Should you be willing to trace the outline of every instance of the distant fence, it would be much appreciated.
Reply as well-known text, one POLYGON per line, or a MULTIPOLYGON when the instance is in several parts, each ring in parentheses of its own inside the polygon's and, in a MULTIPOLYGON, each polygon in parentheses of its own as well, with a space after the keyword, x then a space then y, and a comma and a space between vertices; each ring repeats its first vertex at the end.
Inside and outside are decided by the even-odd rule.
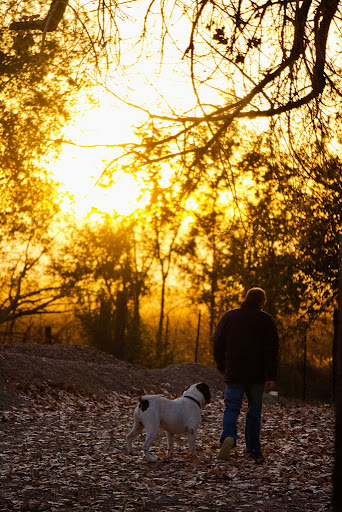
POLYGON ((51 326, 45 326, 43 332, 39 335, 35 334, 33 340, 33 334, 29 330, 25 332, 13 331, 0 331, 0 344, 5 344, 20 343, 31 342, 33 341, 47 344, 51 344, 56 342, 56 336, 53 335, 51 326))
POLYGON ((307 365, 305 374, 304 375, 302 365, 294 363, 283 364, 280 362, 277 378, 277 387, 282 395, 307 401, 317 401, 331 402, 333 399, 333 373, 332 368, 326 367, 322 368, 318 368, 308 364, 307 365))
POLYGON ((1 332, 0 330, 0 343, 3 344, 7 344, 25 342, 27 339, 27 333, 19 332, 1 332))

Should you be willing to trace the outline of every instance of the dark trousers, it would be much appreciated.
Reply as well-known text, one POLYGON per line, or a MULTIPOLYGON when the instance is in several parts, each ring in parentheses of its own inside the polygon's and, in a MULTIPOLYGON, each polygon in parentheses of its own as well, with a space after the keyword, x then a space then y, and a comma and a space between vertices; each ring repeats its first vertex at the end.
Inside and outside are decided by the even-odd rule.
POLYGON ((257 456, 261 455, 260 433, 261 425, 261 420, 262 400, 264 384, 254 384, 249 386, 231 385, 226 385, 224 397, 225 409, 223 416, 223 426, 220 441, 222 442, 227 437, 232 437, 236 445, 238 437, 237 430, 237 423, 244 395, 246 394, 248 402, 248 408, 246 416, 245 432, 246 452, 253 456, 257 456))

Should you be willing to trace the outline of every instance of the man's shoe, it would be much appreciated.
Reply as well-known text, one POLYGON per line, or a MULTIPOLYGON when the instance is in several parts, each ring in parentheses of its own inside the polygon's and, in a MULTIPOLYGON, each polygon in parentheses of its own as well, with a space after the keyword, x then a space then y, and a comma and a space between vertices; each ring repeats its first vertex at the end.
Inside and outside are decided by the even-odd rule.
POLYGON ((264 456, 262 454, 260 455, 254 456, 252 457, 256 464, 260 464, 260 465, 264 464, 265 460, 264 456))
POLYGON ((244 456, 245 456, 246 459, 252 460, 257 464, 263 464, 265 461, 265 459, 263 455, 262 454, 258 455, 250 454, 252 453, 245 452, 244 456))
POLYGON ((219 452, 217 456, 218 461, 219 460, 229 460, 232 448, 234 448, 235 444, 234 440, 232 437, 229 437, 225 438, 222 444, 219 452))

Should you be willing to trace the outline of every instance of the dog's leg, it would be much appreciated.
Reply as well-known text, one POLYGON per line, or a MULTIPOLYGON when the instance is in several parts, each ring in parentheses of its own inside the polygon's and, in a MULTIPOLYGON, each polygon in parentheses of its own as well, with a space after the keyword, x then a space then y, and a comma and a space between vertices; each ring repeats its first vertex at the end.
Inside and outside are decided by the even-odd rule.
POLYGON ((167 444, 167 458, 170 459, 172 458, 174 445, 174 435, 167 431, 166 430, 167 444))
POLYGON ((194 429, 189 429, 188 432, 189 449, 191 457, 192 456, 195 456, 195 448, 196 434, 196 430, 194 429))
POLYGON ((132 429, 126 437, 127 445, 127 449, 129 454, 133 454, 133 447, 132 442, 135 437, 142 432, 144 427, 143 426, 137 419, 135 419, 133 425, 132 429))
POLYGON ((155 438, 157 434, 159 429, 159 425, 155 426, 155 425, 151 426, 150 426, 146 432, 146 436, 145 441, 143 446, 143 450, 146 458, 148 462, 155 462, 159 459, 152 457, 152 456, 149 451, 149 449, 155 438))

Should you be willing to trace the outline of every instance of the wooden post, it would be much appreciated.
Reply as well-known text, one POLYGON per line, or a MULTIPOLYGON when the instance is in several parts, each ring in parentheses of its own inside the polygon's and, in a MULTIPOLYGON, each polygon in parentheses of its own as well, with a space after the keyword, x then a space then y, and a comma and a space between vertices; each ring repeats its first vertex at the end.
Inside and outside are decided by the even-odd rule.
POLYGON ((339 235, 339 269, 338 292, 338 309, 336 317, 336 327, 337 332, 335 336, 335 360, 334 364, 335 374, 335 384, 334 391, 336 415, 335 430, 335 461, 333 479, 333 490, 334 512, 342 512, 342 226, 341 224, 339 235))
POLYGON ((199 344, 200 328, 201 316, 201 312, 199 309, 198 318, 197 333, 196 337, 195 350, 195 363, 199 362, 198 361, 198 350, 199 344))
POLYGON ((338 309, 335 309, 334 312, 333 317, 334 327, 333 348, 333 359, 332 363, 333 381, 333 386, 332 384, 333 390, 332 389, 333 396, 333 400, 335 403, 335 397, 336 375, 336 364, 337 356, 336 351, 337 353, 338 340, 337 342, 338 334, 338 313, 339 313, 338 309))
POLYGON ((45 329, 45 343, 47 344, 51 344, 52 342, 52 330, 51 326, 46 326, 45 329))
POLYGON ((307 388, 306 383, 307 385, 307 379, 306 375, 307 371, 307 332, 305 332, 304 338, 303 357, 303 387, 302 398, 305 403, 307 396, 307 388))
POLYGON ((163 366, 165 366, 166 365, 167 353, 169 337, 169 317, 167 314, 166 319, 165 337, 164 344, 164 349, 163 366))

